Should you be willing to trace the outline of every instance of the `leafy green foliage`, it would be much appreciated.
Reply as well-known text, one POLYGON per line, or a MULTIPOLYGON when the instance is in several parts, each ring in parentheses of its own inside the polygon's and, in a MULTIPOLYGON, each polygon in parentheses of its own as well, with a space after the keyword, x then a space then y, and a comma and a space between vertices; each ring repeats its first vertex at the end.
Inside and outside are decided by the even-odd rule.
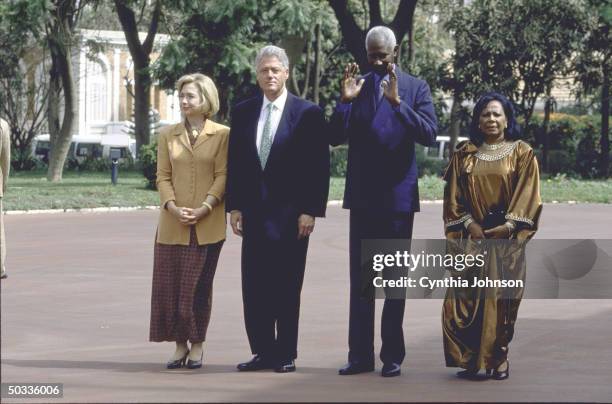
POLYGON ((586 29, 584 4, 579 1, 531 0, 475 0, 467 6, 456 8, 447 26, 455 34, 457 43, 453 59, 444 70, 443 80, 447 89, 456 91, 467 99, 476 99, 481 93, 494 89, 507 95, 517 104, 527 123, 530 119, 538 96, 543 95, 557 77, 567 74, 570 60, 578 49, 578 44, 586 29))
MULTIPOLYGON (((319 0, 290 0, 286 1, 262 0, 240 0, 231 2, 214 0, 209 2, 202 8, 193 9, 178 31, 178 35, 167 46, 153 67, 155 77, 163 87, 170 89, 181 75, 197 71, 209 75, 215 82, 219 91, 221 103, 218 120, 226 121, 229 117, 230 106, 258 92, 255 76, 254 61, 257 50, 267 44, 283 45, 288 38, 301 39, 304 46, 309 42, 314 43, 314 26, 321 23, 322 34, 323 68, 320 84, 320 104, 328 106, 330 113, 332 101, 339 95, 339 80, 345 64, 349 59, 340 46, 341 41, 333 15, 326 2, 319 0)), ((314 52, 307 56, 300 47, 290 62, 294 67, 289 75, 294 74, 299 87, 303 88, 305 84, 308 59, 314 64, 314 52)), ((310 70, 309 86, 313 85, 314 69, 310 70)), ((307 95, 313 95, 311 90, 307 95)))
POLYGON ((612 5, 609 1, 601 0, 589 0, 590 5, 587 23, 589 28, 587 34, 582 38, 581 45, 582 50, 578 55, 575 61, 576 81, 579 86, 579 95, 583 96, 593 94, 602 86, 604 77, 604 71, 612 72, 612 33, 609 28, 612 23, 612 5))
MULTIPOLYGON (((551 114, 548 134, 550 149, 549 174, 555 175, 559 174, 578 175, 584 178, 594 178, 597 174, 597 161, 600 151, 600 146, 596 140, 601 126, 601 117, 597 115, 583 115, 579 116, 560 113, 551 114)), ((525 140, 535 145, 541 144, 543 140, 541 136, 542 115, 536 114, 524 129, 525 140)), ((542 154, 537 150, 538 155, 542 154)))
POLYGON ((44 38, 44 27, 50 18, 51 2, 44 0, 0 2, 0 115, 9 122, 11 133, 11 144, 14 150, 12 157, 12 168, 28 170, 36 167, 35 161, 31 159, 30 150, 32 141, 45 122, 46 102, 48 91, 48 78, 46 74, 45 58, 47 50, 44 38), (38 67, 42 72, 37 72, 38 67), (38 73, 42 73, 42 78, 38 73))
POLYGON ((332 148, 330 154, 330 175, 333 177, 345 177, 347 169, 348 151, 348 145, 342 145, 332 148))
POLYGON ((157 142, 153 141, 148 145, 143 145, 140 150, 140 163, 144 177, 147 179, 147 188, 155 190, 156 188, 157 154, 157 142))

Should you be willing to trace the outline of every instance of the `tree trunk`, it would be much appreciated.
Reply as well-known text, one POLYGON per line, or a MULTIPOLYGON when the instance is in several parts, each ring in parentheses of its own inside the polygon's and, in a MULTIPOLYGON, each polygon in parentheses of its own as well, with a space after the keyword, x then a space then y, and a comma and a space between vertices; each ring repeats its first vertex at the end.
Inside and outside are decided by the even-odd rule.
POLYGON ((321 23, 317 23, 315 30, 315 51, 314 72, 313 95, 313 102, 318 105, 320 100, 320 87, 322 58, 321 41, 321 23))
POLYGON ((458 95, 454 95, 451 109, 450 122, 449 133, 450 137, 449 144, 449 159, 454 152, 460 132, 460 126, 461 122, 460 118, 461 106, 461 100, 458 95))
POLYGON ((161 13, 161 0, 155 1, 155 6, 145 41, 141 43, 138 33, 135 13, 128 5, 127 0, 115 0, 114 2, 118 15, 134 65, 134 116, 135 124, 136 152, 139 157, 141 146, 149 143, 150 139, 150 121, 149 117, 150 103, 150 90, 152 81, 149 70, 150 60, 150 55, 153 49, 153 45, 156 34, 161 13))
POLYGON ((550 117, 552 110, 552 104, 551 91, 552 85, 548 85, 546 91, 546 98, 544 112, 544 118, 542 128, 542 166, 544 172, 549 172, 549 147, 550 149, 548 132, 549 130, 550 117))
POLYGON ((348 9, 348 0, 329 0, 329 4, 333 9, 341 29, 343 41, 355 60, 361 69, 365 69, 367 65, 367 54, 364 46, 365 36, 365 31, 361 29, 348 9))
MULTIPOLYGON (((415 53, 414 46, 414 31, 413 33, 414 20, 411 21, 410 29, 408 33, 408 64, 407 68, 411 70, 413 66, 414 62, 415 53)), ((398 61, 399 59, 399 54, 398 56, 398 61)))
MULTIPOLYGON (((50 105, 49 112, 50 146, 49 162, 47 174, 47 181, 58 182, 62 179, 64 165, 70 145, 76 113, 76 95, 75 91, 71 58, 71 42, 72 38, 66 39, 65 34, 71 31, 65 26, 52 31, 48 39, 52 62, 51 73, 51 94, 49 100, 50 105), (64 112, 61 124, 59 126, 59 82, 63 93, 64 112), (62 30, 64 37, 59 37, 58 30, 62 30)), ((56 24, 67 24, 63 21, 56 24)))
POLYGON ((149 144, 150 140, 150 122, 149 118, 151 78, 148 72, 148 61, 146 66, 139 67, 134 60, 134 91, 135 95, 134 100, 134 109, 135 133, 137 153, 139 153, 141 146, 149 144))
MULTIPOLYGON (((329 4, 334 11, 342 32, 343 41, 349 51, 362 71, 369 71, 366 50, 364 44, 367 30, 373 26, 384 24, 380 11, 380 0, 369 0, 369 20, 368 29, 364 30, 360 28, 356 21, 354 15, 348 10, 348 0, 328 0, 329 4)), ((401 44, 404 37, 411 28, 417 1, 418 0, 400 0, 397 11, 392 21, 386 25, 394 31, 398 44, 401 44)))
MULTIPOLYGON (((449 144, 449 159, 451 158, 453 153, 454 153, 460 132, 461 122, 460 116, 462 100, 462 92, 463 86, 455 86, 453 93, 453 102, 451 108, 449 133, 450 137, 449 144)), ((465 5, 463 0, 457 0, 457 8, 461 8, 465 5)), ((457 39, 455 39, 455 50, 458 46, 457 39)))
POLYGON ((608 63, 604 62, 603 69, 603 83, 601 93, 601 135, 600 144, 601 148, 600 165, 600 176, 607 178, 609 173, 610 153, 609 125, 610 105, 610 83, 608 63))
POLYGON ((297 78, 293 73, 295 72, 295 68, 302 56, 303 50, 308 38, 295 35, 289 35, 282 38, 279 45, 286 51, 289 60, 290 76, 290 82, 292 86, 292 92, 300 98, 302 91, 299 87, 299 85, 297 78))

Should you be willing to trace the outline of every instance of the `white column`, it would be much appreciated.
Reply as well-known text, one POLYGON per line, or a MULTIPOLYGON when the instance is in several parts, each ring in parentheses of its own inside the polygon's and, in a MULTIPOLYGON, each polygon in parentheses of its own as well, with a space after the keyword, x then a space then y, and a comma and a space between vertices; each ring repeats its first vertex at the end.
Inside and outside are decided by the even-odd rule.
POLYGON ((121 51, 119 48, 115 48, 114 51, 113 69, 112 92, 113 96, 112 101, 112 121, 119 121, 120 92, 121 88, 120 65, 120 55, 121 51))

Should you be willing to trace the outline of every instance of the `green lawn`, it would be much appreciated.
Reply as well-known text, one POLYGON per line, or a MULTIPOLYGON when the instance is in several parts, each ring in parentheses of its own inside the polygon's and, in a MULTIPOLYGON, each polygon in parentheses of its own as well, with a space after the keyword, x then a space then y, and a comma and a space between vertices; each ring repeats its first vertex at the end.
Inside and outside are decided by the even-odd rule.
POLYGON ((118 206, 123 207, 157 205, 159 201, 157 192, 145 189, 146 181, 140 172, 119 172, 118 185, 112 186, 109 173, 90 172, 86 173, 64 172, 62 183, 51 183, 46 180, 44 172, 12 172, 9 181, 3 202, 4 210, 16 210, 86 208, 118 206))
MULTIPOLYGON (((46 181, 44 172, 13 172, 9 180, 9 184, 3 201, 5 210, 64 209, 72 209, 116 206, 121 207, 158 205, 158 193, 145 188, 146 181, 139 172, 120 172, 118 186, 111 186, 109 173, 85 173, 65 172, 63 183, 53 184, 46 181)), ((542 196, 545 202, 563 202, 572 201, 579 202, 612 203, 612 179, 604 181, 567 179, 563 177, 542 180, 542 196)), ((427 176, 419 179, 420 195, 423 200, 442 200, 444 183, 439 177, 427 176)), ((330 188, 330 200, 342 200, 344 185, 344 178, 332 178, 330 188)))

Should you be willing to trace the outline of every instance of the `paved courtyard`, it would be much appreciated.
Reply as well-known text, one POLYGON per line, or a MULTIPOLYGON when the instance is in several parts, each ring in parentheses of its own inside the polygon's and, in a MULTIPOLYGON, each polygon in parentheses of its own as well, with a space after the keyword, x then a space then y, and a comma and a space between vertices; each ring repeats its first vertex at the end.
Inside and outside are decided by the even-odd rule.
MULTIPOLYGON (((77 213, 6 216, 9 279, 1 281, 1 382, 64 383, 64 398, 40 400, 47 402, 80 402, 323 401, 483 401, 612 401, 612 300, 524 300, 521 307, 514 340, 510 347, 511 377, 506 381, 466 381, 455 378, 455 370, 444 367, 440 321, 441 300, 408 300, 404 324, 407 353, 400 378, 382 379, 378 372, 347 377, 337 376, 337 370, 346 360, 348 315, 348 213, 337 207, 330 207, 325 220, 318 220, 310 246, 301 309, 298 372, 280 375, 270 371, 238 373, 234 365, 251 357, 243 324, 239 263, 239 239, 230 235, 222 252, 215 280, 213 310, 202 370, 166 370, 164 364, 173 350, 173 343, 148 343, 148 332, 153 242, 158 212, 77 213)), ((545 205, 538 238, 612 238, 612 205, 550 205, 545 205)), ((415 238, 442 238, 441 204, 425 204, 415 220, 415 238)), ((2 399, 2 402, 32 402, 37 400, 2 399)))

